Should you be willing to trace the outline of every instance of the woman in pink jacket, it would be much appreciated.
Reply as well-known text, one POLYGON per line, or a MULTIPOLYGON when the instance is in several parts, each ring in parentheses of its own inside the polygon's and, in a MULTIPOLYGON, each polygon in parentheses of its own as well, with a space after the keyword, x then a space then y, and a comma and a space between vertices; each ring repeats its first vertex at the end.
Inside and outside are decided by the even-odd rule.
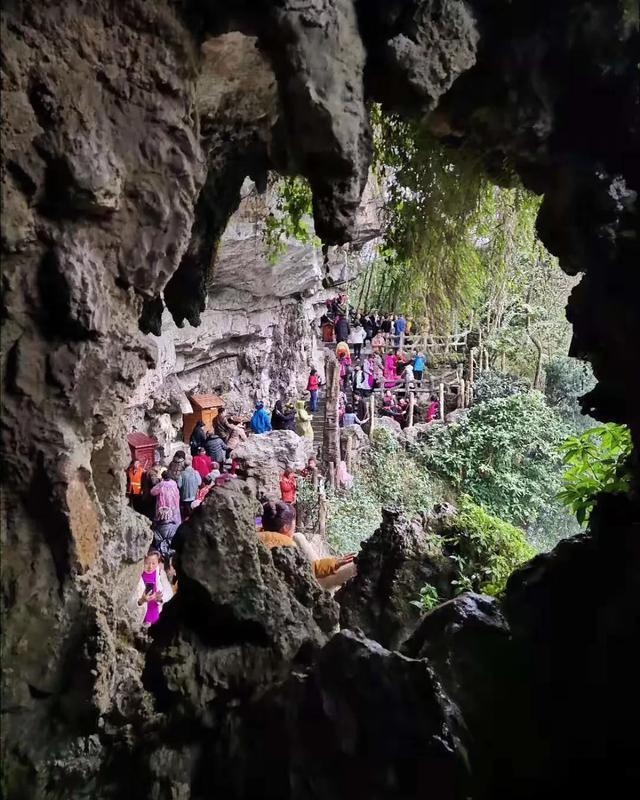
POLYGON ((170 508, 173 512, 173 519, 177 524, 181 524, 180 501, 180 492, 176 481, 168 477, 166 472, 162 475, 162 480, 151 489, 150 494, 156 497, 156 516, 160 508, 170 508))

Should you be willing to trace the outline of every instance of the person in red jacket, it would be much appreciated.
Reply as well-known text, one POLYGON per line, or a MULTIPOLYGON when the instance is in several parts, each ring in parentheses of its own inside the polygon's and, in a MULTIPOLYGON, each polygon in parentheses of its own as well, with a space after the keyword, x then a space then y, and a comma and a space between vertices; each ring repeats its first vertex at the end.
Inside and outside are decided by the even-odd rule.
POLYGON ((287 466, 280 478, 280 488, 282 501, 290 505, 295 504, 297 495, 297 482, 296 477, 288 466, 287 466))
POLYGON ((313 414, 318 410, 318 397, 319 381, 316 369, 311 369, 307 385, 307 389, 310 393, 310 410, 313 414))
POLYGON ((197 453, 192 460, 192 466, 200 475, 203 480, 213 470, 213 462, 210 456, 207 455, 204 447, 199 447, 197 453))

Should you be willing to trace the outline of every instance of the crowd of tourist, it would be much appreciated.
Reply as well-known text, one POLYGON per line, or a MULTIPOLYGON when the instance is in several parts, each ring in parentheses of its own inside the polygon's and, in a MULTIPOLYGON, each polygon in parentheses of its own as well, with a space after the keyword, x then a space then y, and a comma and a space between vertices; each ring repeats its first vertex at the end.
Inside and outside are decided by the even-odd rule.
MULTIPOLYGON (((243 419, 220 409, 210 430, 206 430, 204 421, 197 421, 190 438, 190 454, 179 449, 168 464, 157 451, 153 465, 145 470, 139 460, 133 460, 127 471, 127 492, 134 508, 152 520, 153 540, 139 583, 136 602, 144 613, 143 624, 149 625, 157 622, 164 603, 170 600, 176 588, 172 559, 172 541, 179 526, 207 497, 212 488, 239 477, 238 464, 232 453, 251 434, 260 435, 279 430, 291 430, 313 442, 312 414, 317 413, 321 386, 317 371, 311 368, 306 383, 306 397, 291 401, 277 400, 270 413, 262 401, 258 401, 250 418, 243 419)), ((404 428, 409 418, 409 393, 426 378, 427 358, 422 351, 410 348, 411 338, 419 332, 413 319, 398 315, 372 313, 355 314, 343 294, 328 302, 320 323, 324 343, 335 343, 341 382, 338 409, 339 424, 345 428, 365 425, 369 420, 368 400, 376 388, 383 391, 379 415, 392 417, 404 428)), ((296 507, 300 480, 317 479, 318 469, 313 458, 298 477, 288 466, 279 477, 280 499, 264 499, 262 514, 256 520, 257 535, 267 547, 285 546, 299 548, 312 564, 315 578, 326 588, 335 588, 354 574, 353 555, 340 558, 320 558, 306 537, 296 532, 296 507)), ((426 404, 414 406, 414 420, 432 421, 438 415, 438 400, 431 394, 426 404)), ((341 463, 342 474, 337 476, 341 485, 348 486, 353 480, 341 463)))

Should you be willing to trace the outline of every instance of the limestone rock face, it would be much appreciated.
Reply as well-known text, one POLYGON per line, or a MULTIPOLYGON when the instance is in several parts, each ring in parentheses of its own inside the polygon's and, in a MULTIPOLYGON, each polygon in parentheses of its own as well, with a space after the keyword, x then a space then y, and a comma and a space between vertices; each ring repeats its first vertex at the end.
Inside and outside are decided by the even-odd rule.
POLYGON ((339 603, 342 627, 358 631, 392 649, 398 649, 420 622, 420 611, 411 604, 418 598, 421 588, 427 583, 435 586, 442 597, 451 596, 451 580, 455 575, 452 564, 438 554, 423 527, 409 522, 392 509, 383 509, 383 520, 379 529, 364 543, 357 557, 358 574, 335 595, 339 603))
POLYGON ((287 676, 296 659, 307 659, 314 648, 320 647, 337 627, 338 613, 336 604, 319 586, 305 557, 295 549, 280 548, 269 550, 259 541, 255 528, 256 497, 239 479, 214 489, 176 536, 179 591, 167 606, 154 631, 154 642, 148 658, 147 683, 172 714, 207 727, 213 725, 220 700, 257 695, 287 676))
POLYGON ((247 475, 248 482, 254 487, 256 492, 260 491, 273 499, 280 499, 279 478, 287 465, 295 472, 299 472, 305 467, 308 460, 314 453, 312 441, 292 431, 273 431, 269 433, 250 436, 234 450, 234 458, 239 462, 241 471, 247 475))

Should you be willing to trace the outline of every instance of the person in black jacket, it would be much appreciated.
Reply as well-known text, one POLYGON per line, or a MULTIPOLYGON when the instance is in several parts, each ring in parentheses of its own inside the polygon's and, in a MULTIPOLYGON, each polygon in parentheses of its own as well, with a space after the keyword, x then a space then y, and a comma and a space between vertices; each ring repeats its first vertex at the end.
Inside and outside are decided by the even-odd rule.
POLYGON ((204 423, 202 420, 198 420, 191 434, 190 443, 191 455, 197 455, 200 448, 205 446, 206 436, 204 423))
POLYGON ((350 332, 350 328, 349 323, 346 317, 340 316, 337 320, 335 324, 335 333, 337 342, 347 342, 350 332))
POLYGON ((220 436, 210 431, 205 440, 204 448, 207 455, 215 462, 222 464, 224 463, 226 451, 226 445, 220 436))
POLYGON ((281 400, 276 400, 271 417, 272 430, 295 430, 295 411, 285 409, 281 400))

